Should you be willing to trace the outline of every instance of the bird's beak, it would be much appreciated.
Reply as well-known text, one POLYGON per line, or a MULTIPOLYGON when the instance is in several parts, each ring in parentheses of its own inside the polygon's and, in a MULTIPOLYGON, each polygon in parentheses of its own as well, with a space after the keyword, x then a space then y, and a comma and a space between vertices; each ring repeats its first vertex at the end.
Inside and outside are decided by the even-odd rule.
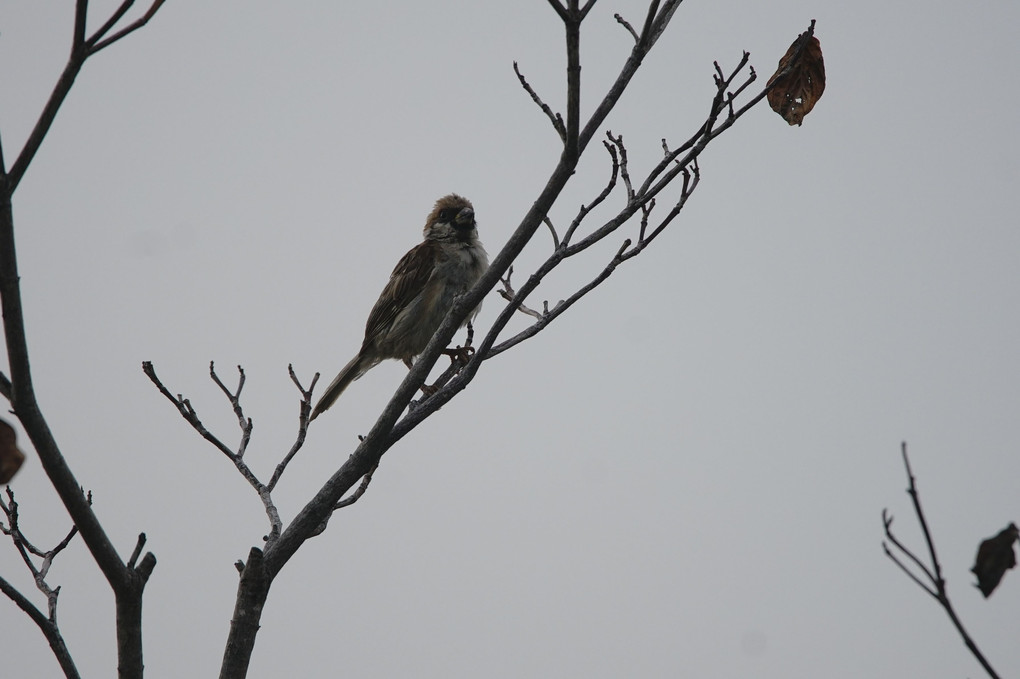
POLYGON ((459 228, 466 228, 474 226, 475 221, 473 209, 469 207, 465 207, 458 213, 454 219, 455 226, 459 228))

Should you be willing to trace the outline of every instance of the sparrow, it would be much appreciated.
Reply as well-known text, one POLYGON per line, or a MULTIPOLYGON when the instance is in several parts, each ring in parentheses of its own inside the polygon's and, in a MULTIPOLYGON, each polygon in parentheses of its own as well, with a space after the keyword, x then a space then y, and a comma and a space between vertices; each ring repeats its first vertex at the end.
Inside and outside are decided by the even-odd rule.
MULTIPOLYGON (((470 289, 488 268, 487 254, 479 240, 473 207, 467 199, 454 193, 438 199, 423 228, 424 240, 400 259, 369 315, 361 348, 357 355, 343 368, 326 389, 312 411, 312 420, 330 407, 350 384, 385 359, 401 359, 410 369, 413 359, 423 351, 451 308, 456 298, 470 289)), ((481 303, 467 317, 461 325, 467 325, 480 311, 481 303)))

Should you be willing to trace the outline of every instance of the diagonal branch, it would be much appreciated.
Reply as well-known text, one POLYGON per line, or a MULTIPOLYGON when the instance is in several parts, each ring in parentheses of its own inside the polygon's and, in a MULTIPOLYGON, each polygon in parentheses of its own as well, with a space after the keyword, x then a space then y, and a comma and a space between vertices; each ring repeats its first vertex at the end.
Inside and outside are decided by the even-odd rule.
MULTIPOLYGON (((93 35, 85 41, 86 45, 91 49, 99 40, 103 38, 134 4, 134 0, 123 0, 122 4, 115 11, 93 35)), ((82 28, 82 36, 84 33, 84 25, 82 28)))
POLYGON ((64 674, 67 679, 81 679, 64 640, 56 624, 52 622, 22 594, 6 580, 0 576, 0 591, 19 607, 39 628, 45 637, 64 674))
POLYGON ((567 16, 567 8, 562 5, 558 0, 547 0, 550 5, 562 20, 566 20, 567 16))
POLYGON ((937 582, 935 577, 925 564, 908 548, 900 542, 891 531, 891 526, 894 518, 888 514, 887 510, 883 510, 882 516, 886 536, 889 542, 901 553, 913 562, 926 578, 928 583, 924 582, 911 570, 888 547, 884 541, 883 546, 885 554, 897 564, 919 586, 938 600, 937 582))
MULTIPOLYGON (((271 578, 279 571, 327 516, 342 496, 357 484, 391 446, 466 387, 474 377, 501 330, 516 312, 516 306, 508 305, 483 339, 474 356, 457 376, 409 412, 408 405, 467 315, 499 281, 538 229, 575 170, 580 155, 618 101, 649 50, 661 34, 681 0, 654 3, 654 18, 646 24, 647 30, 635 45, 617 77, 584 125, 580 126, 579 30, 582 12, 574 0, 565 6, 554 0, 549 3, 566 22, 568 61, 567 96, 567 144, 546 184, 500 252, 492 259, 489 269, 469 292, 457 299, 450 312, 382 411, 371 429, 345 463, 298 513, 275 544, 266 548, 262 566, 271 578)), ((630 216, 640 210, 639 205, 628 208, 630 216)), ((703 150, 703 145, 684 165, 703 150)), ((586 3, 584 12, 591 9, 591 3, 586 3)))
POLYGON ((621 169, 626 163, 626 157, 619 158, 616 146, 606 141, 602 142, 610 155, 612 166, 610 179, 599 195, 587 205, 582 205, 577 214, 564 235, 563 242, 564 247, 569 243, 575 231, 591 210, 603 203, 615 188, 621 169))
MULTIPOLYGON (((672 213, 649 233, 649 218, 657 195, 675 178, 682 176, 687 190, 697 185, 697 158, 709 143, 763 97, 764 93, 740 110, 724 94, 718 95, 717 116, 729 107, 725 123, 715 127, 716 121, 701 126, 689 144, 663 164, 663 170, 642 189, 632 186, 634 194, 617 216, 573 246, 560 242, 538 273, 529 278, 500 313, 465 366, 451 366, 440 379, 451 378, 440 389, 416 404, 411 402, 466 317, 504 277, 537 230, 547 223, 549 212, 576 170, 579 158, 623 94, 647 54, 663 32, 682 0, 652 0, 640 34, 618 75, 582 126, 580 111, 580 24, 594 5, 593 0, 581 4, 579 0, 547 0, 565 25, 567 54, 566 121, 552 114, 550 121, 560 121, 565 131, 564 148, 546 183, 490 266, 471 290, 456 299, 453 306, 369 430, 343 465, 327 480, 276 539, 262 551, 253 549, 247 564, 240 565, 242 579, 220 676, 242 676, 253 650, 258 621, 270 583, 305 541, 322 530, 330 515, 359 481, 364 485, 384 454, 399 440, 469 385, 505 327, 551 267, 610 235, 640 211, 637 243, 627 238, 607 267, 609 276, 619 263, 639 253, 676 215, 672 213)), ((584 289, 599 285, 605 278, 601 276, 584 289)), ((684 195, 676 203, 682 207, 684 195)))
POLYGON ((189 400, 184 398, 180 395, 174 396, 163 384, 156 374, 153 365, 150 361, 144 361, 142 365, 144 374, 152 381, 162 395, 168 399, 177 409, 180 414, 203 438, 212 444, 232 461, 239 461, 238 456, 227 446, 208 430, 201 421, 189 400))
POLYGON ((521 85, 548 118, 561 140, 565 142, 566 138, 566 129, 561 115, 553 112, 551 108, 542 100, 526 79, 519 69, 518 63, 514 60, 513 67, 521 85))
MULTIPOLYGON (((568 309, 577 301, 600 285, 612 275, 619 264, 625 260, 624 253, 631 245, 631 241, 627 238, 607 265, 596 277, 565 300, 562 300, 551 309, 547 309, 541 316, 538 321, 516 335, 490 349, 485 358, 491 358, 537 334, 568 309)), ((519 292, 516 297, 522 297, 519 292)))
MULTIPOLYGON (((155 0, 149 8, 140 18, 123 29, 106 39, 98 39, 110 29, 115 21, 106 26, 93 36, 93 40, 99 40, 89 45, 89 55, 93 54, 105 48, 144 26, 149 22, 164 3, 165 0, 155 0)), ((126 11, 127 7, 121 7, 126 11)), ((122 8, 118 8, 119 13, 122 8)))
POLYGON ((640 40, 641 39, 630 23, 623 18, 619 13, 613 15, 617 22, 621 24, 632 36, 636 44, 640 40))
POLYGON ((883 543, 883 548, 886 555, 924 591, 933 596, 946 613, 963 640, 965 645, 990 677, 995 679, 999 676, 991 666, 965 628, 951 604, 934 544, 920 501, 915 478, 910 467, 906 443, 901 444, 901 453, 909 484, 907 491, 911 498, 918 521, 922 529, 931 562, 930 566, 925 564, 910 550, 904 546, 894 536, 891 531, 892 519, 884 509, 882 516, 886 536, 894 546, 914 562, 933 586, 928 586, 914 573, 883 543))
POLYGON ((364 495, 373 477, 374 472, 377 470, 379 462, 376 462, 364 476, 360 485, 351 495, 337 502, 333 509, 335 511, 353 504, 364 495))
MULTIPOLYGON (((517 294, 512 285, 511 280, 513 272, 513 267, 511 266, 507 273, 506 277, 500 280, 503 288, 498 291, 501 296, 509 302, 513 301, 517 294)), ((543 312, 539 312, 520 303, 518 310, 526 315, 531 316, 537 319, 541 320, 544 316, 543 312)), ((544 313, 548 313, 548 304, 546 301, 544 313)))
MULTIPOLYGON (((701 178, 697 166, 697 159, 711 141, 734 123, 750 106, 746 106, 718 127, 714 127, 715 120, 725 107, 725 83, 717 91, 709 117, 692 138, 682 158, 675 151, 652 171, 659 174, 657 183, 648 178, 641 188, 633 188, 634 196, 616 216, 575 244, 561 245, 522 287, 492 325, 471 361, 457 377, 394 426, 391 435, 395 442, 467 386, 495 344, 496 339, 517 309, 537 286, 543 277, 564 259, 577 254, 612 234, 647 205, 677 177, 684 177, 684 188, 675 208, 648 237, 642 232, 640 241, 620 256, 625 260, 641 252, 678 213, 701 178)), ((489 271, 475 288, 483 287, 494 271, 504 270, 500 258, 508 249, 509 245, 494 259, 489 271)), ((615 96, 615 89, 632 74, 625 68, 618 81, 611 86, 604 104, 615 96)), ((723 83, 731 82, 746 64, 745 58, 729 78, 724 78, 723 83)), ((430 365, 427 348, 415 367, 430 365)), ((448 342, 445 321, 436 336, 448 342)), ((463 300, 469 304, 475 301, 473 289, 463 300)), ((528 214, 533 214, 545 206, 538 202, 528 214)), ((610 136, 612 145, 622 145, 622 139, 610 136)), ((417 377, 413 369, 406 379, 405 384, 417 377)), ((533 333, 549 324, 544 320, 536 330, 524 331, 533 333)), ((590 284, 596 286, 605 280, 600 276, 590 284)), ((617 264, 606 265, 611 275, 617 264)), ((569 154, 564 154, 561 165, 569 159, 569 154)), ((400 389, 390 404, 395 406, 400 389)), ((592 118, 601 114, 601 105, 592 118)), ((382 425, 385 419, 381 417, 376 426, 382 425)), ((764 93, 754 99, 760 101, 764 93)), ((371 431, 367 440, 372 441, 371 431)))

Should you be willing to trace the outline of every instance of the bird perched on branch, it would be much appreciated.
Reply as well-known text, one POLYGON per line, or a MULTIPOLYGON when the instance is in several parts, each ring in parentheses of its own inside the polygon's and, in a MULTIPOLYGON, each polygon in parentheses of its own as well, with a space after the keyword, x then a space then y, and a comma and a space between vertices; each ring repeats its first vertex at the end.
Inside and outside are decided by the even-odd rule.
MULTIPOLYGON (((467 199, 454 193, 438 199, 428 217, 423 231, 425 239, 401 258, 368 317, 363 343, 359 352, 340 372, 326 389, 313 410, 311 420, 315 418, 333 404, 348 385, 385 359, 402 359, 410 369, 414 357, 423 351, 451 308, 456 297, 470 289, 488 267, 487 255, 478 238, 473 207, 467 199)), ((468 324, 480 310, 480 304, 468 315, 463 324, 468 324)))

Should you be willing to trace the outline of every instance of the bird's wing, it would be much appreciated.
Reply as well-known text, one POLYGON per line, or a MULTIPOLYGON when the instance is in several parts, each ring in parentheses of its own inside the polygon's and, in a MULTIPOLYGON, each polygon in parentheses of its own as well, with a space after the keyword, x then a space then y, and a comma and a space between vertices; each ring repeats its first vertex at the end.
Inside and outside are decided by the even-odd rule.
POLYGON ((439 252, 439 244, 433 241, 424 241, 404 255, 395 267, 387 284, 369 315, 366 325, 365 339, 366 343, 372 338, 378 336, 390 327, 401 310, 406 308, 421 293, 432 274, 439 252))

